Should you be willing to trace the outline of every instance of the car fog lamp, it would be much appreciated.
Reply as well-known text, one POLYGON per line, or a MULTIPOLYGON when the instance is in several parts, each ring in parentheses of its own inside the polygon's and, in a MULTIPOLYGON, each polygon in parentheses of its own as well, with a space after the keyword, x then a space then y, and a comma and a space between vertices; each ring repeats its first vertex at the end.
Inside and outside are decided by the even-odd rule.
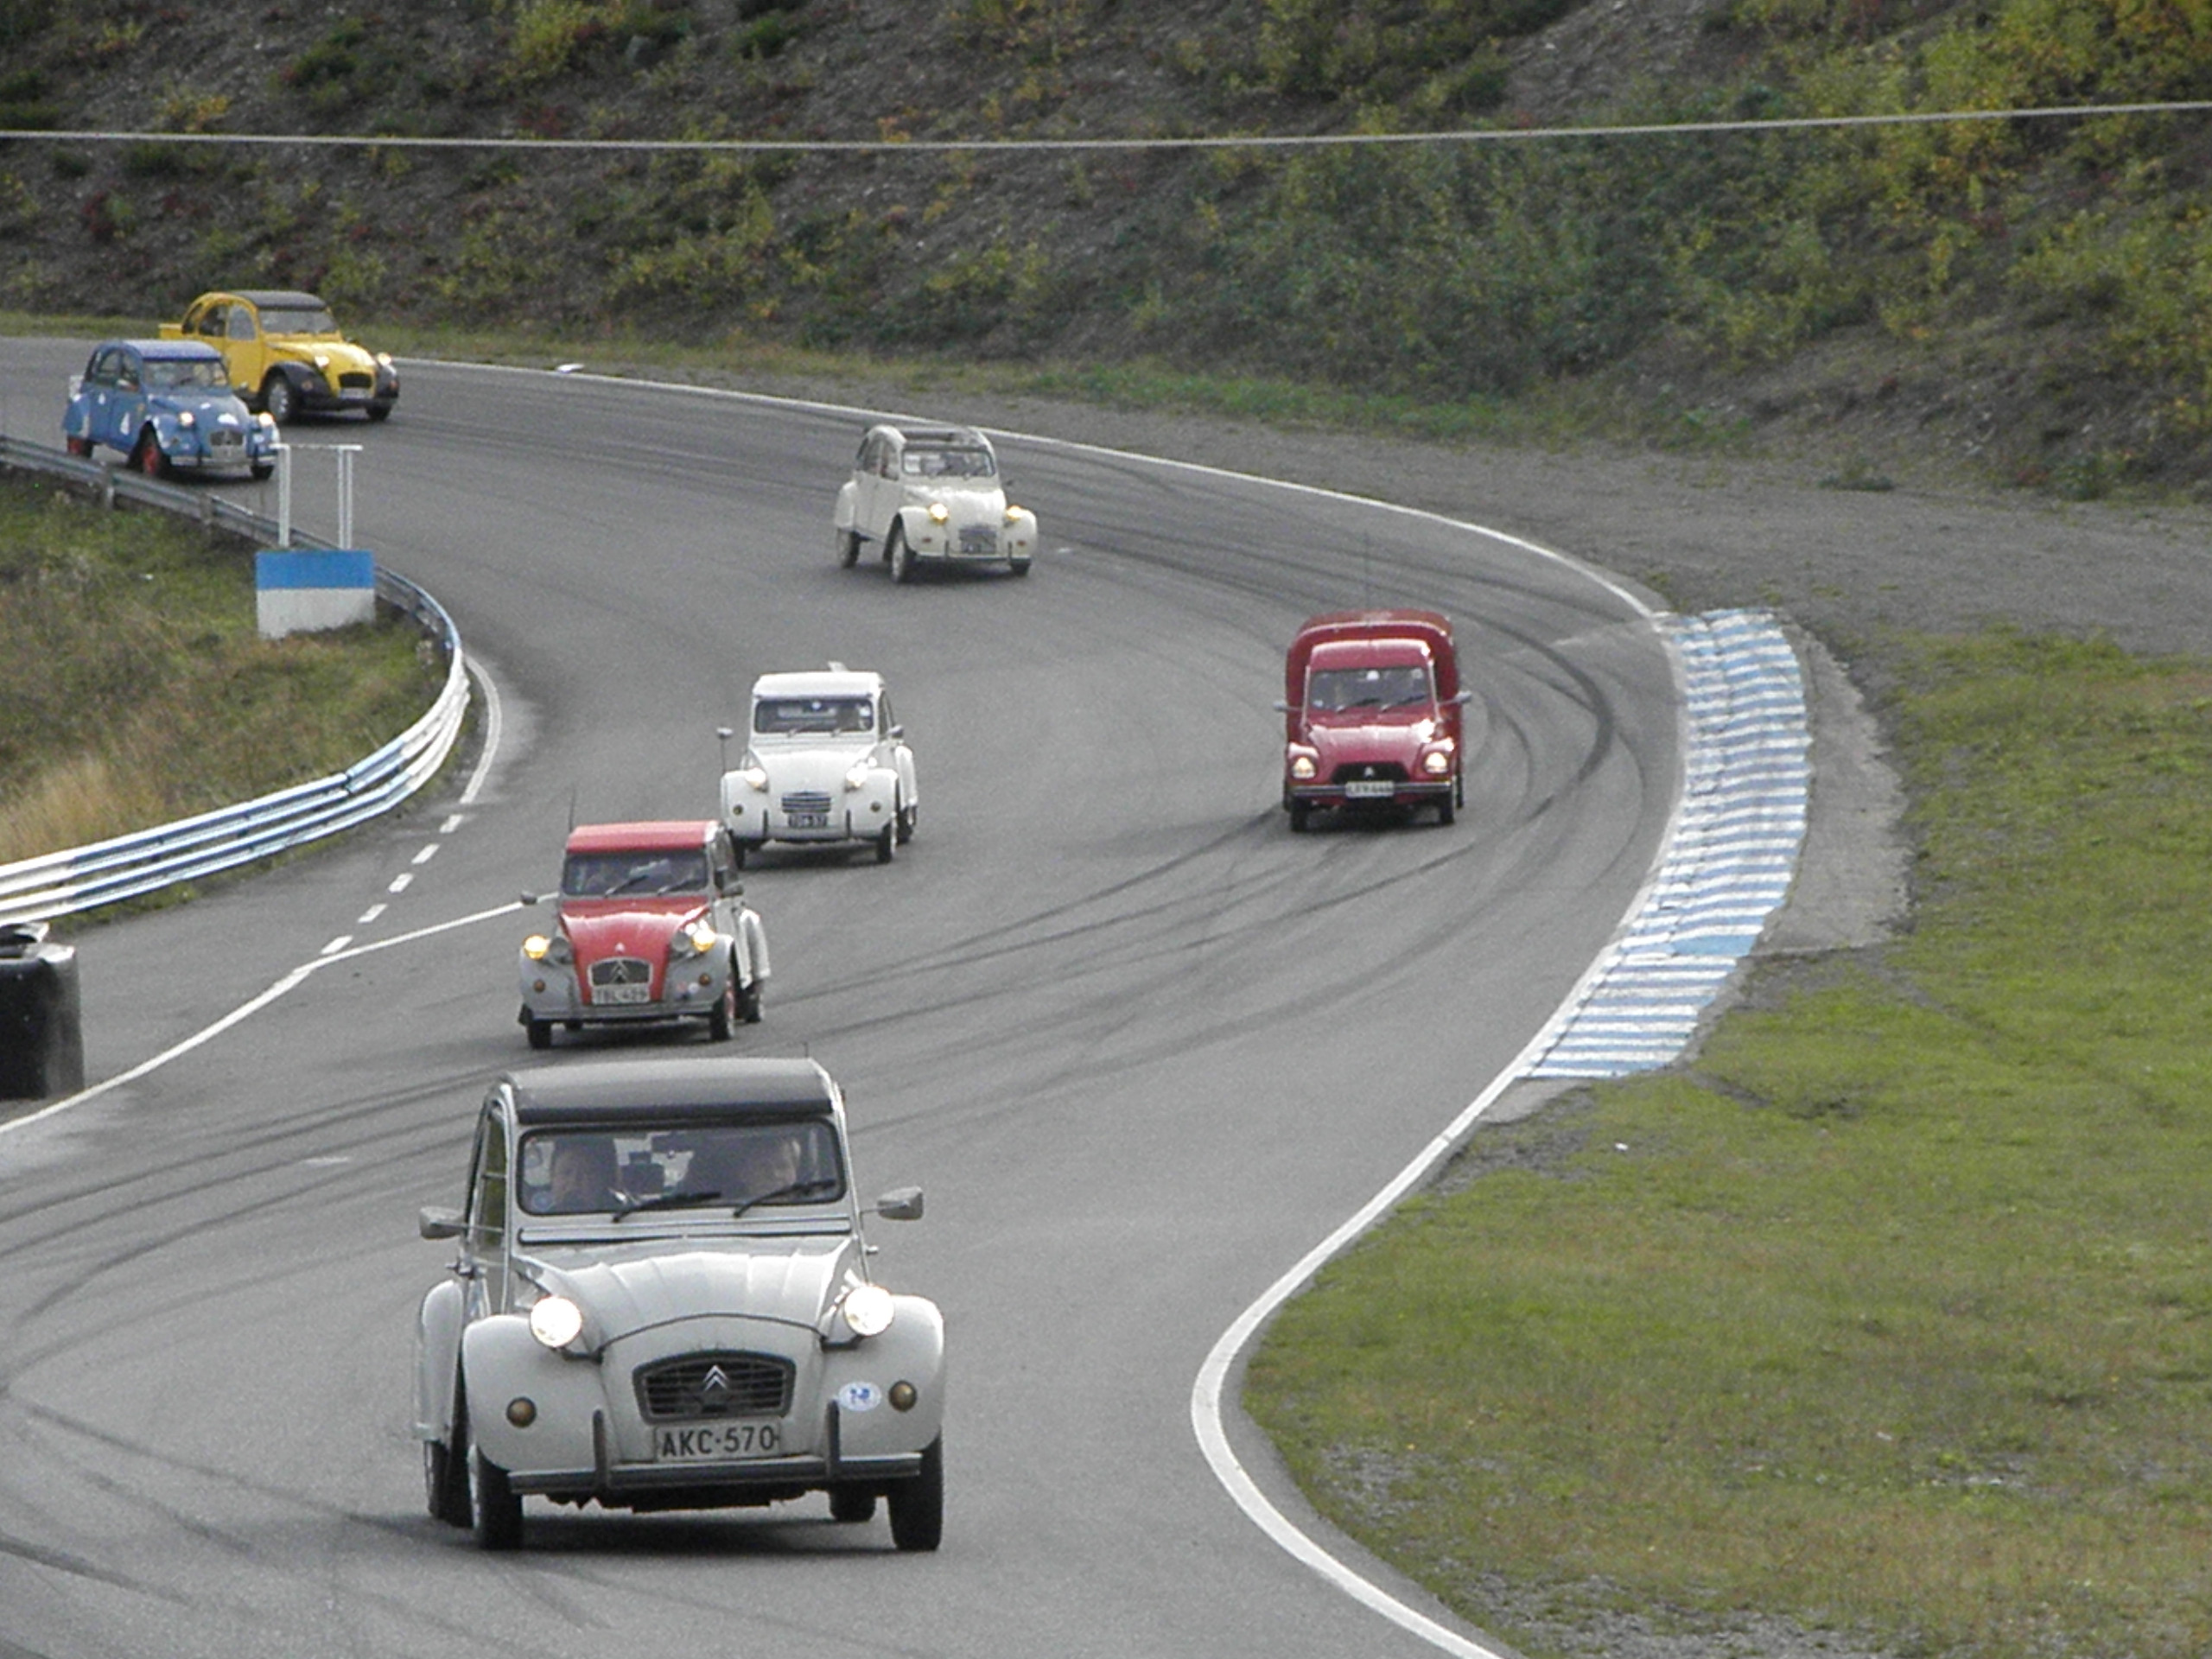
POLYGON ((844 774, 844 787, 849 791, 857 791, 865 787, 869 779, 870 768, 864 761, 855 765, 844 774))
POLYGON ((512 1425, 518 1428, 527 1428, 536 1421, 537 1409, 533 1401, 525 1396, 519 1396, 511 1401, 505 1410, 505 1416, 512 1425))
POLYGON ((546 1347, 558 1349, 574 1340, 582 1328, 582 1313, 575 1303, 563 1296, 549 1295, 533 1304, 528 1319, 532 1335, 546 1347))
POLYGON ((928 516, 934 524, 944 524, 949 521, 950 511, 943 502, 931 502, 927 509, 928 516))
POLYGON ((1313 759, 1301 755, 1293 760, 1289 767, 1292 778, 1300 780, 1312 780, 1317 774, 1317 767, 1313 759))
POLYGON ((918 1403, 918 1395, 917 1389, 911 1382, 901 1380, 893 1383, 887 1392, 888 1402, 894 1409, 900 1412, 909 1411, 918 1403))
POLYGON ((1425 772, 1433 776, 1443 776, 1450 771, 1451 758, 1448 753, 1441 750, 1433 750, 1426 754, 1421 762, 1425 772))
POLYGON ((857 1337, 867 1338, 879 1335, 892 1325, 895 1309, 893 1295, 879 1285, 865 1284, 855 1287, 844 1298, 842 1306, 843 1320, 857 1337))

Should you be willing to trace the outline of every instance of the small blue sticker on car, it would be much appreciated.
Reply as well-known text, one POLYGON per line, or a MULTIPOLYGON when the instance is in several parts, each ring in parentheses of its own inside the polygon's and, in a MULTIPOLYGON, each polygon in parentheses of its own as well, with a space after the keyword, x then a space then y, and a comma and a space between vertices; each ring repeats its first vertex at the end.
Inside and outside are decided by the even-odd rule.
POLYGON ((881 1402, 883 1396, 880 1389, 874 1384, 866 1382, 853 1382, 843 1385, 838 1391, 837 1399, 842 1409, 856 1413, 863 1413, 873 1410, 881 1402))

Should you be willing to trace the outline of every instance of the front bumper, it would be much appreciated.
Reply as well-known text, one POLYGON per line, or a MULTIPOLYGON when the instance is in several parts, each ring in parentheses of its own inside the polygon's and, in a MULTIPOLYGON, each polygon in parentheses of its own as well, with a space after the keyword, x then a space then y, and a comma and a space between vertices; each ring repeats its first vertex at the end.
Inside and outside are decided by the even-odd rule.
POLYGON ((518 1023, 539 1020, 569 1023, 655 1023, 674 1020, 709 1018, 724 994, 728 975, 727 952, 716 951, 688 963, 664 969, 661 995, 645 1002, 596 1003, 584 1001, 575 969, 524 959, 520 982, 523 1006, 518 1023))
POLYGON ((1286 787, 1285 806, 1297 802, 1309 806, 1331 807, 1427 804, 1453 797, 1459 785, 1456 779, 1448 776, 1442 779, 1366 780, 1363 786, 1337 782, 1291 784, 1286 787))

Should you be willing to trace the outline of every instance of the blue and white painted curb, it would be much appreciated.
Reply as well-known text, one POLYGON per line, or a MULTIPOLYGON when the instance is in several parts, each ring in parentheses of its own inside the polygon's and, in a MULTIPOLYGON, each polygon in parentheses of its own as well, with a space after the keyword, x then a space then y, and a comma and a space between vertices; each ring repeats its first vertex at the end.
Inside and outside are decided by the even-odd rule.
POLYGON ((1688 1046, 1700 1020, 1788 894, 1806 828, 1810 777, 1810 739, 1803 678, 1796 654, 1774 617, 1764 612, 1732 611, 1669 620, 1667 632, 1682 673, 1689 728, 1683 801, 1675 836, 1645 900, 1594 977, 1586 998, 1525 1075, 1554 1078, 1608 1077, 1668 1065, 1688 1046))

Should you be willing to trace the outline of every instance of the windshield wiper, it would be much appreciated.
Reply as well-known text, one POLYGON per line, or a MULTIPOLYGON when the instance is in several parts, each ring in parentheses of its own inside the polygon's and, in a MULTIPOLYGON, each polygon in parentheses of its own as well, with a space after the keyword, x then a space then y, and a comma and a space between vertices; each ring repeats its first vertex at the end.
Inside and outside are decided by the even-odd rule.
POLYGON ((715 1203, 723 1196, 718 1189, 665 1194, 633 1203, 616 1212, 615 1219, 620 1220, 636 1212, 696 1206, 715 1203))
POLYGON ((826 1189, 833 1191, 840 1185, 836 1179, 830 1178, 817 1178, 791 1183, 744 1200, 736 1205, 733 1211, 734 1216, 741 1216, 753 1206, 776 1199, 798 1196, 826 1189))

